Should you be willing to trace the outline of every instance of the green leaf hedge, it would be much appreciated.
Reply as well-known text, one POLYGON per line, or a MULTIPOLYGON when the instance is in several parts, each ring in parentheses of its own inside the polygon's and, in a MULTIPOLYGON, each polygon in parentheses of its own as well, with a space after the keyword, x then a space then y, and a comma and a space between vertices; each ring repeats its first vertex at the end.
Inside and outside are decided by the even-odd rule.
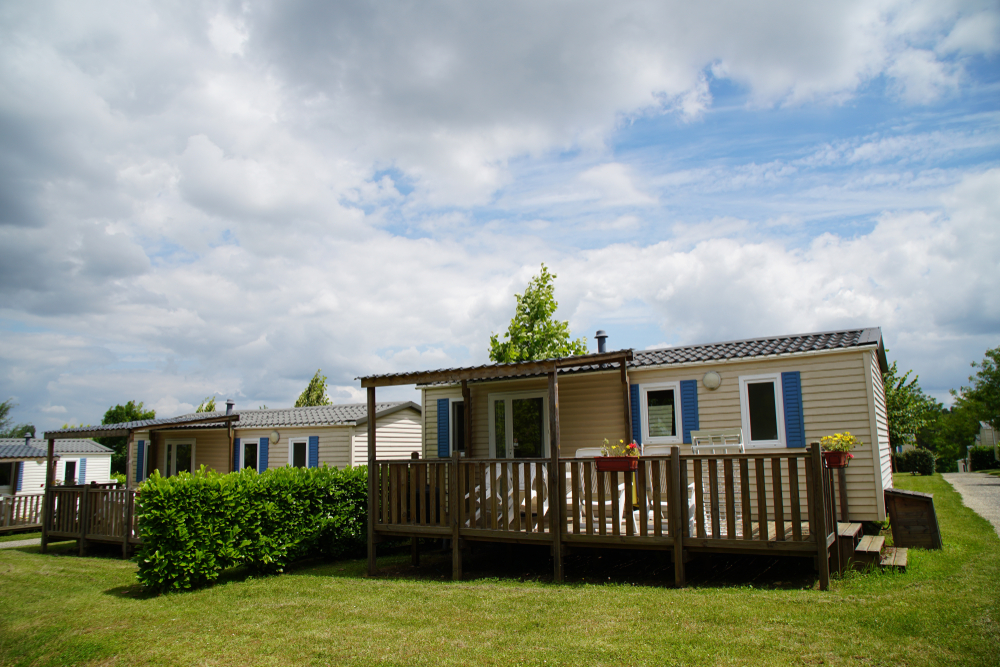
POLYGON ((187 589, 215 581, 223 570, 244 564, 261 573, 280 573, 290 562, 312 556, 335 557, 364 550, 366 537, 367 469, 363 467, 340 469, 325 467, 308 469, 286 467, 268 470, 261 474, 251 469, 223 475, 203 467, 193 474, 184 473, 167 478, 155 473, 139 487, 136 503, 142 545, 137 555, 138 579, 144 586, 159 592, 187 589))

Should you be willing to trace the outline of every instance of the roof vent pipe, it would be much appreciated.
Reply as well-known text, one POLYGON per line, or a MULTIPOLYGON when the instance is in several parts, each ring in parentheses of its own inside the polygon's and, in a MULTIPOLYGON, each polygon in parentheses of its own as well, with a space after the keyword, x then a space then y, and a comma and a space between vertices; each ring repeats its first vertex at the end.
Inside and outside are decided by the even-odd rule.
POLYGON ((598 353, 606 353, 606 340, 608 336, 604 330, 598 330, 595 335, 598 342, 598 353))
POLYGON ((33 434, 29 432, 25 436, 25 445, 27 446, 31 446, 31 442, 33 435, 33 434))
POLYGON ((233 400, 229 398, 226 402, 226 414, 228 415, 232 414, 233 408, 235 404, 233 400))

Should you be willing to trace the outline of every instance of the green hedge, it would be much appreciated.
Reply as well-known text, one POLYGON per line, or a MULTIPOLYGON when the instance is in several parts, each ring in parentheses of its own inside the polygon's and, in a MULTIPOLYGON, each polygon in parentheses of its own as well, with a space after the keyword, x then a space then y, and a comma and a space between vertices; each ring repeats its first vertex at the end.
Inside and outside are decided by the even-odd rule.
POLYGON ((989 446, 975 446, 968 449, 971 471, 994 469, 1000 467, 1000 465, 994 456, 994 448, 989 446))
POLYGON ((223 475, 204 468, 165 479, 155 473, 140 486, 136 508, 143 545, 136 557, 140 583, 156 591, 182 590, 212 582, 227 568, 244 564, 261 573, 281 572, 292 561, 311 556, 334 557, 364 549, 366 536, 367 470, 364 466, 341 470, 325 467, 310 469, 284 467, 259 474, 251 469, 223 475))
POLYGON ((901 454, 892 454, 893 465, 896 472, 902 473, 907 472, 914 473, 918 473, 922 475, 933 475, 935 470, 935 461, 933 453, 928 450, 918 448, 909 450, 901 454))

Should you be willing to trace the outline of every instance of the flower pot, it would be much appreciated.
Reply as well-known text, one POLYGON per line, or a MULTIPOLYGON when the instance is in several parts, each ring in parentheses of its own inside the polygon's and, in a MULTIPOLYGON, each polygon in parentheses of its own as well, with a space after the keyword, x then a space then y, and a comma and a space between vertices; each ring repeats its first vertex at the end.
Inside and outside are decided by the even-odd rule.
POLYGON ((822 454, 828 468, 846 468, 852 455, 848 452, 836 451, 824 451, 822 454))
POLYGON ((625 472, 637 470, 638 466, 639 458, 634 456, 604 456, 600 457, 595 457, 597 471, 602 472, 622 471, 625 472))

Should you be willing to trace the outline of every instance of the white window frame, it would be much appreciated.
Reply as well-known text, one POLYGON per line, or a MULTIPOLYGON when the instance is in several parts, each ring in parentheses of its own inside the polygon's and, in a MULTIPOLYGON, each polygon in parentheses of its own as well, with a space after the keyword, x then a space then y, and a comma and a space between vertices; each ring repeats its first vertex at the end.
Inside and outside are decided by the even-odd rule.
POLYGON ((643 444, 683 444, 683 419, 681 407, 680 381, 672 382, 665 382, 645 384, 640 384, 640 421, 643 444), (653 437, 649 435, 648 412, 648 401, 647 392, 652 391, 661 391, 664 390, 674 390, 674 408, 676 423, 676 436, 661 436, 653 437))
MULTIPOLYGON (((294 444, 300 443, 304 443, 306 448, 306 463, 305 468, 309 468, 309 436, 294 437, 288 438, 288 464, 291 468, 294 465, 293 462, 294 444)), ((258 441, 258 458, 259 456, 259 439, 258 441)))
POLYGON ((252 444, 256 445, 257 449, 257 469, 259 469, 260 457, 260 437, 256 438, 242 438, 240 443, 239 454, 239 465, 238 470, 240 471, 245 468, 245 448, 247 444, 252 444))
MULTIPOLYGON (((448 417, 448 437, 449 457, 455 452, 455 442, 457 434, 454 417, 454 404, 462 404, 464 407, 464 398, 449 398, 448 417)), ((469 457, 468 444, 464 455, 469 457)))
POLYGON ((548 458, 550 449, 549 416, 549 398, 547 390, 538 390, 534 391, 506 392, 490 393, 487 402, 489 438, 489 458, 497 458, 495 436, 495 416, 494 401, 501 400, 506 401, 505 410, 505 436, 507 440, 504 447, 509 454, 506 458, 513 458, 513 424, 512 403, 513 399, 536 398, 543 398, 543 441, 542 446, 543 450, 541 458, 548 458))
POLYGON ((739 376, 739 385, 742 425, 744 436, 744 448, 749 449, 763 449, 786 448, 786 437, 784 419, 784 407, 781 376, 780 372, 754 375, 739 376), (749 405, 747 385, 751 383, 760 383, 769 381, 774 385, 775 406, 778 435, 777 440, 752 440, 752 432, 749 411, 749 405))
POLYGON ((191 447, 191 452, 192 470, 190 472, 197 470, 196 459, 196 440, 192 438, 179 438, 175 439, 168 439, 164 441, 162 459, 163 463, 162 470, 166 471, 170 471, 168 457, 172 450, 176 461, 176 445, 182 445, 189 444, 191 447), (173 449, 170 448, 173 444, 173 449))

